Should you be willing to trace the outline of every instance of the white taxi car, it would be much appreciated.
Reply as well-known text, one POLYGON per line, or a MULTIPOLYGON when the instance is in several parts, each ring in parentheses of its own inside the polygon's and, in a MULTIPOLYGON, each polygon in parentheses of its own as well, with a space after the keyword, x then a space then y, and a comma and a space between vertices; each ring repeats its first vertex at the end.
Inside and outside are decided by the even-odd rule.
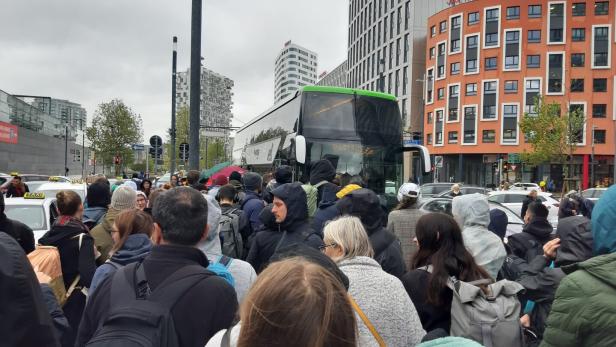
POLYGON ((64 190, 71 190, 77 193, 81 198, 83 203, 87 194, 87 184, 83 183, 73 182, 75 183, 67 182, 49 182, 39 185, 35 192, 44 194, 48 197, 55 197, 57 192, 64 190))
POLYGON ((58 216, 55 196, 47 198, 44 194, 38 193, 26 193, 23 198, 9 198, 5 199, 5 214, 10 219, 16 220, 26 225, 32 229, 34 233, 35 243, 49 230, 58 216))

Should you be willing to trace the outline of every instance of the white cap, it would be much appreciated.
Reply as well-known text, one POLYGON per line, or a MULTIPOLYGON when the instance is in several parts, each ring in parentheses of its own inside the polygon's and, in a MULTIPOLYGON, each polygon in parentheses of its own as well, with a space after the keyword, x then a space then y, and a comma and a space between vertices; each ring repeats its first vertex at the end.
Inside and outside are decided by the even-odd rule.
POLYGON ((420 189, 418 185, 413 183, 405 183, 399 188, 398 192, 398 196, 397 194, 398 201, 402 201, 404 197, 417 198, 419 195, 420 189))

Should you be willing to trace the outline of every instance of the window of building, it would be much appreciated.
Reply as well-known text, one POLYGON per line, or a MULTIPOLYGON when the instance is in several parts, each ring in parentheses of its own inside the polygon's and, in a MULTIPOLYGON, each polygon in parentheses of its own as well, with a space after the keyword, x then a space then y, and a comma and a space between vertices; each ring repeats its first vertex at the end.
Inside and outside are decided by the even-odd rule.
POLYGON ((442 145, 443 143, 444 120, 443 114, 444 112, 442 109, 440 110, 436 110, 435 133, 435 145, 442 145))
POLYGON ((429 104, 433 103, 433 99, 434 79, 434 68, 431 68, 427 70, 427 74, 426 99, 426 103, 429 104))
POLYGON ((437 93, 437 99, 439 100, 443 100, 444 98, 444 88, 438 88, 437 93))
POLYGON ((599 1, 595 2, 595 12, 594 10, 595 15, 608 15, 609 11, 609 1, 599 1))
POLYGON ((541 41, 541 30, 528 30, 527 35, 528 33, 527 42, 530 43, 540 43, 541 41))
POLYGON ((498 8, 494 8, 492 9, 488 9, 486 12, 486 21, 488 22, 493 21, 497 21, 499 18, 499 10, 498 8))
POLYGON ((597 78, 593 79, 593 92, 607 92, 607 79, 605 78, 597 78))
POLYGON ((486 33, 485 36, 485 46, 488 47, 493 46, 497 46, 498 44, 498 33, 486 33))
POLYGON ((592 109, 592 114, 593 118, 606 118, 606 113, 607 105, 605 104, 593 104, 592 109))
POLYGON ((585 41, 585 28, 573 28, 572 31, 572 41, 577 42, 581 42, 585 41))
POLYGON ((428 133, 426 137, 426 142, 428 145, 432 145, 433 141, 432 140, 432 134, 430 133, 428 133))
POLYGON ((467 83, 465 87, 465 94, 466 96, 470 96, 477 95, 477 83, 467 83))
POLYGON ((430 33, 431 33, 431 37, 434 37, 436 34, 436 26, 432 25, 434 26, 431 26, 430 33))
POLYGON ((540 18, 542 15, 542 9, 541 5, 529 5, 528 8, 528 17, 531 18, 540 18))
POLYGON ((540 93, 541 85, 541 80, 537 79, 525 79, 524 102, 524 112, 532 115, 536 114, 535 102, 537 97, 539 97, 540 93))
POLYGON ((435 56, 436 52, 435 47, 431 47, 429 51, 430 56, 430 60, 432 60, 435 56))
POLYGON ((477 112, 475 106, 468 106, 464 107, 464 111, 463 132, 464 130, 463 139, 463 144, 476 144, 476 132, 477 112))
POLYGON ((460 63, 458 62, 454 63, 451 63, 450 70, 451 75, 456 75, 460 73, 460 63))
POLYGON ((519 68, 519 56, 506 56, 505 59, 505 69, 515 69, 519 68))
POLYGON ((574 3, 572 6, 572 16, 585 16, 586 14, 586 3, 574 3))
POLYGON ((570 90, 572 92, 584 92, 584 79, 571 79, 571 83, 570 90))
POLYGON ((450 131, 448 134, 448 143, 453 144, 459 143, 458 142, 458 132, 456 131, 450 131))
POLYGON ((547 70, 548 77, 547 81, 548 87, 547 93, 549 94, 552 93, 559 94, 564 92, 563 84, 564 74, 564 53, 555 53, 549 52, 548 55, 548 72, 547 70))
POLYGON ((539 68, 540 66, 540 55, 528 55, 527 58, 527 67, 530 68, 539 68))
POLYGON ((503 112, 502 135, 502 144, 508 144, 517 143, 517 135, 518 113, 518 105, 512 104, 504 104, 503 107, 503 112))
POLYGON ((409 34, 406 34, 404 37, 404 55, 403 62, 406 63, 408 62, 409 43, 409 34))
POLYGON ((450 48, 452 53, 459 52, 461 51, 461 40, 459 39, 452 39, 450 48))
POLYGON ((480 19, 479 14, 479 12, 472 12, 468 14, 468 25, 473 25, 479 23, 480 19))
POLYGON ((500 8, 484 8, 485 13, 484 30, 484 47, 486 48, 499 46, 500 28, 500 8))
POLYGON ((606 142, 606 130, 600 129, 593 129, 594 133, 593 135, 595 144, 605 144, 606 142))
POLYGON ((518 6, 515 6, 511 7, 507 7, 506 12, 506 18, 509 20, 515 19, 519 19, 520 15, 520 7, 518 6))
POLYGON ((441 79, 447 77, 445 76, 446 72, 445 70, 446 58, 446 43, 444 42, 437 45, 437 79, 441 79))
POLYGON ((504 86, 504 92, 507 94, 514 94, 518 92, 518 81, 516 80, 506 80, 504 86))
POLYGON ((446 32, 447 28, 447 24, 446 21, 441 21, 439 24, 439 32, 441 33, 446 32))
POLYGON ((477 60, 475 59, 471 59, 466 61, 466 72, 468 73, 477 72, 478 70, 477 64, 477 60))
POLYGON ((574 67, 584 67, 585 63, 585 54, 583 53, 572 53, 571 56, 571 66, 574 67))
POLYGON ((518 31, 506 31, 506 43, 519 43, 519 38, 520 32, 518 31))
POLYGON ((495 57, 487 57, 489 58, 485 58, 485 70, 493 70, 497 69, 497 58, 495 57))
POLYGON ((433 114, 432 112, 428 112, 427 118, 427 122, 428 124, 432 124, 433 122, 433 114))
POLYGON ((467 49, 473 48, 477 48, 478 46, 478 36, 474 35, 476 36, 471 36, 467 37, 467 49))
POLYGON ((483 81, 483 106, 482 119, 497 119, 498 91, 498 81, 483 81))
POLYGON ((485 143, 495 143, 495 130, 483 130, 482 135, 482 142, 485 143))
POLYGON ((593 28, 593 37, 592 52, 593 56, 592 67, 595 68, 606 68, 610 66, 609 57, 610 50, 609 33, 609 26, 597 26, 593 28))
POLYGON ((460 28, 461 26, 462 17, 460 16, 455 16, 457 17, 452 17, 451 22, 451 28, 454 29, 460 28))

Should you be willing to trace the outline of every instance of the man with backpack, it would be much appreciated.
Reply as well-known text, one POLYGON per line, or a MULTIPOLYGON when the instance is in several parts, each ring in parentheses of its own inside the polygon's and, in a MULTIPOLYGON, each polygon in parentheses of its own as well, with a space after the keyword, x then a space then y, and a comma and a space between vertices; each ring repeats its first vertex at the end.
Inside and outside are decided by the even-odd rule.
POLYGON ((319 205, 326 195, 335 195, 341 188, 332 182, 336 175, 336 171, 330 160, 323 159, 313 163, 310 168, 310 176, 309 183, 304 185, 303 186, 307 196, 307 200, 309 217, 313 219, 319 205), (327 192, 330 194, 325 194, 327 192))
POLYGON ((299 244, 317 249, 323 245, 323 241, 315 232, 310 225, 308 221, 308 210, 306 204, 306 195, 300 183, 289 183, 281 186, 272 191, 274 197, 271 212, 274 216, 276 225, 279 230, 263 230, 256 235, 248 256, 247 261, 258 270, 264 267, 278 251, 288 246, 295 244, 299 244))
MULTIPOLYGON (((259 174, 252 172, 246 172, 242 178, 245 192, 245 196, 241 203, 241 207, 250 223, 250 234, 256 233, 260 228, 261 224, 261 220, 259 219, 259 215, 265 204, 260 195, 262 187, 262 178, 259 174)), ((250 245, 252 238, 248 241, 250 245)))
MULTIPOLYGON (((224 247, 226 240, 220 233, 228 230, 229 223, 225 218, 223 207, 219 205, 212 197, 206 196, 208 204, 208 223, 209 233, 207 237, 199 243, 198 248, 204 252, 210 262, 207 269, 226 279, 232 284, 237 294, 238 301, 240 304, 250 288, 256 279, 257 275, 255 271, 250 264, 232 255, 224 253, 224 247)), ((221 200, 226 202, 227 197, 225 191, 230 187, 235 193, 235 189, 229 185, 221 186, 219 193, 219 199, 221 193, 226 196, 221 200)), ((232 211, 234 209, 230 206, 225 206, 228 214, 232 216, 237 217, 232 211)), ((237 237, 242 238, 238 231, 237 237)), ((231 237, 226 234, 226 238, 231 237)))
POLYGON ((248 220, 238 204, 238 193, 232 185, 228 184, 220 188, 216 197, 220 207, 222 215, 220 219, 220 228, 219 232, 221 241, 222 253, 227 256, 238 259, 245 259, 249 249, 248 239, 251 230, 248 220))
POLYGON ((160 195, 157 199, 153 208, 155 227, 152 236, 154 246, 149 256, 141 263, 132 264, 120 269, 111 277, 104 280, 90 298, 79 331, 77 346, 115 346, 130 339, 151 346, 203 346, 219 330, 229 328, 234 318, 238 305, 235 291, 224 279, 207 270, 209 259, 195 246, 208 235, 207 215, 208 211, 207 202, 200 192, 188 187, 176 187, 160 195), (145 337, 154 341, 143 341, 145 337))

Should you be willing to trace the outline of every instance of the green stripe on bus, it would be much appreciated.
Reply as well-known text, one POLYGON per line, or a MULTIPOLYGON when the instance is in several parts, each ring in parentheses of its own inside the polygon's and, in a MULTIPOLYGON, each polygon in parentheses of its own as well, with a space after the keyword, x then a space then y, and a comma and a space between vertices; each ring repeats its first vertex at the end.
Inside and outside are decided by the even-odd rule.
POLYGON ((396 97, 394 95, 383 93, 365 90, 348 88, 337 87, 325 86, 304 86, 302 90, 304 92, 320 92, 327 93, 350 94, 356 94, 369 97, 375 97, 395 101, 396 97))

